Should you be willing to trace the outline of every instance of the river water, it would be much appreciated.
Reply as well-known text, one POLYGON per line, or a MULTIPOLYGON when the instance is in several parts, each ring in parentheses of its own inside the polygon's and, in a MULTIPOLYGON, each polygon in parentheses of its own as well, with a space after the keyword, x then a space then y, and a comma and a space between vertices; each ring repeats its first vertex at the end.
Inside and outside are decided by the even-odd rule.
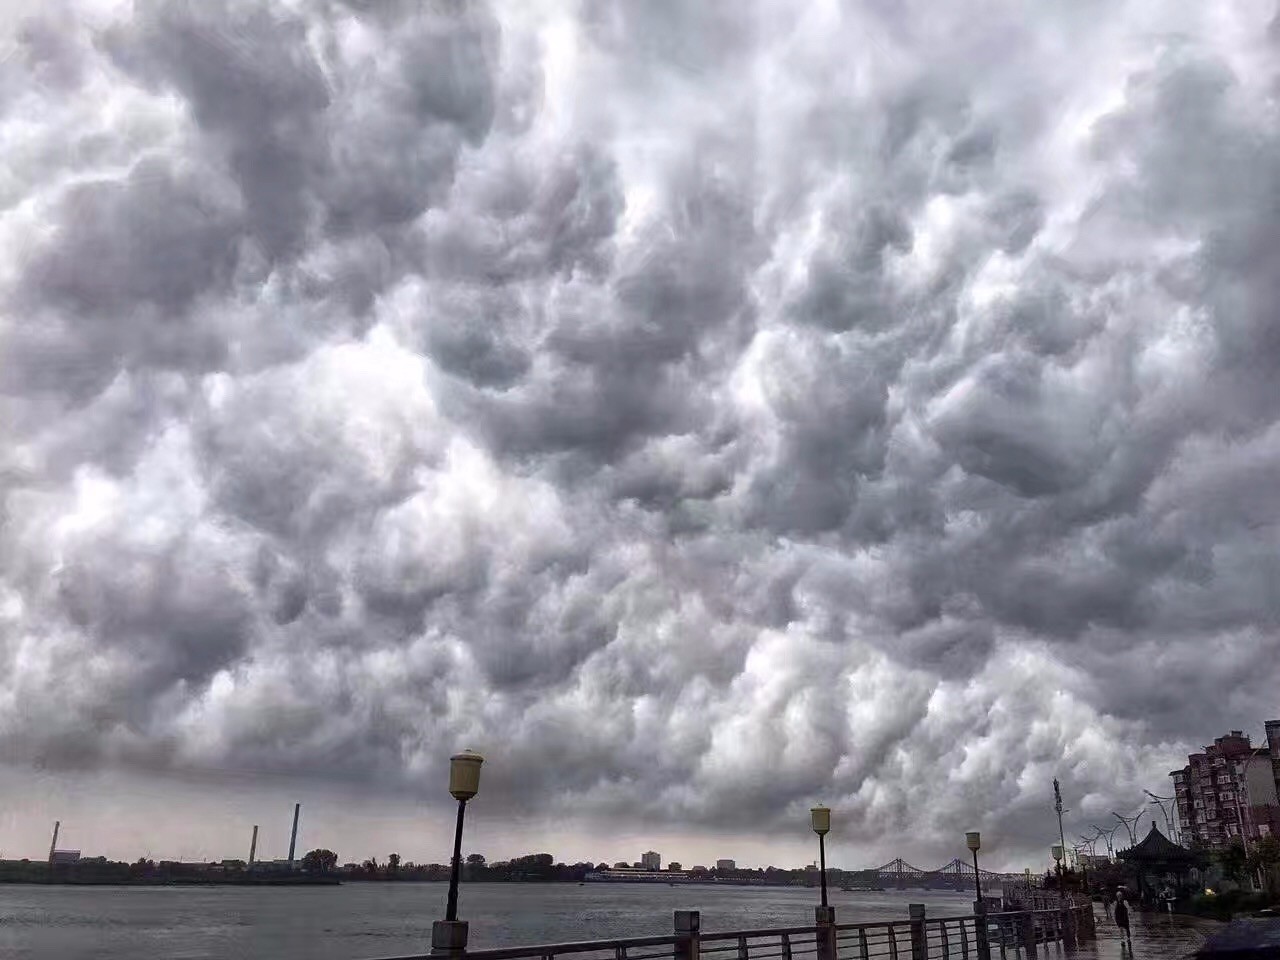
MULTIPOLYGON (((429 951, 431 922, 443 917, 447 885, 432 883, 353 883, 335 887, 91 887, 0 885, 0 957, 10 960, 131 960, 168 957, 177 960, 353 960, 429 951)), ((472 948, 671 933, 674 909, 701 909, 704 931, 811 924, 818 891, 800 888, 673 886, 629 884, 476 884, 462 885, 459 916, 469 922, 472 948)), ((973 894, 929 891, 850 893, 830 891, 839 921, 906 919, 908 902, 923 902, 932 916, 968 914, 973 894)))

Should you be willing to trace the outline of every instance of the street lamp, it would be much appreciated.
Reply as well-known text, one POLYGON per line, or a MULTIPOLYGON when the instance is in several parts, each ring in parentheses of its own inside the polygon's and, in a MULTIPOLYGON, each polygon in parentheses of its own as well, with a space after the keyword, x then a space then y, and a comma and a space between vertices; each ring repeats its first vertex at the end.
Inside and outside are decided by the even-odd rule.
POLYGON ((1090 845, 1086 842, 1072 847, 1076 857, 1076 862, 1080 869, 1081 873, 1081 889, 1083 893, 1087 895, 1089 891, 1088 878, 1087 872, 1088 866, 1085 858, 1089 853, 1090 845))
POLYGON ((1056 867, 1058 891, 1060 900, 1064 899, 1062 861, 1064 854, 1064 847, 1060 844, 1053 844, 1051 847, 1051 854, 1055 862, 1056 867))
POLYGON ((972 855, 975 874, 975 888, 977 900, 981 901, 982 895, 978 863, 978 852, 980 848, 980 833, 977 831, 966 832, 966 844, 972 855))
POLYGON ((458 802, 454 847, 446 912, 446 921, 452 922, 457 920, 458 887, 460 878, 461 846, 466 803, 478 793, 479 779, 483 757, 469 749, 451 757, 449 791, 458 802))
POLYGON ((1150 798, 1150 803, 1159 807, 1165 820, 1169 838, 1175 843, 1179 843, 1176 803, 1176 797, 1166 797, 1157 795, 1148 790, 1143 789, 1143 793, 1150 798), (1169 805, 1167 809, 1165 805, 1166 801, 1169 805))
POLYGON ((811 809, 811 828, 819 836, 820 854, 821 907, 825 910, 828 906, 827 883, 825 861, 825 835, 830 831, 830 809, 822 805, 818 805, 811 809))

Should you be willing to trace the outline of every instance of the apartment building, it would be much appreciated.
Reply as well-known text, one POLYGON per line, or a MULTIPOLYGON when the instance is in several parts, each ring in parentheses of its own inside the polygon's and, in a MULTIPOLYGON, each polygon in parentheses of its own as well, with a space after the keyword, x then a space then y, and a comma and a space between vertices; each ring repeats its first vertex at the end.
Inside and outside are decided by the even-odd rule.
POLYGON ((1267 745, 1257 746, 1241 730, 1233 730, 1203 748, 1202 752, 1189 754, 1187 766, 1169 773, 1174 785, 1179 826, 1185 842, 1198 841, 1207 847, 1222 847, 1243 834, 1251 840, 1271 834, 1280 834, 1280 719, 1266 723, 1267 745))

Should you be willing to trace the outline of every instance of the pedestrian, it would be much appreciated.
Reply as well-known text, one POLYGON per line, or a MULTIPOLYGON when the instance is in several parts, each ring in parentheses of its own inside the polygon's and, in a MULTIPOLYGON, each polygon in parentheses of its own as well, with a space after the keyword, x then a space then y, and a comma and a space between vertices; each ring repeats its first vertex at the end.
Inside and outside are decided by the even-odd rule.
POLYGON ((1129 913, 1123 889, 1117 891, 1114 913, 1114 918, 1117 926, 1123 933, 1124 940, 1132 947, 1129 918, 1129 913))
POLYGON ((1111 919, 1111 911, 1112 893, 1104 891, 1102 895, 1102 900, 1104 908, 1104 912, 1105 916, 1108 920, 1111 919))

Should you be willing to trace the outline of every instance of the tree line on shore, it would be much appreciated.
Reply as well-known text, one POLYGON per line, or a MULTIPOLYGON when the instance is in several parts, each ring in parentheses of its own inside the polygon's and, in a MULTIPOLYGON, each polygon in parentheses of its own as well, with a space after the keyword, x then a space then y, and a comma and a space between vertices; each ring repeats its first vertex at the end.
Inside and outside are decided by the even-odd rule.
MULTIPOLYGON (((465 857, 461 870, 462 879, 468 882, 581 882, 591 873, 621 867, 640 867, 639 863, 597 861, 559 862, 549 853, 534 853, 506 860, 489 862, 482 854, 472 853, 465 857)), ((443 863, 421 864, 403 861, 399 854, 391 853, 383 861, 371 857, 357 864, 346 865, 340 871, 345 879, 391 881, 424 881, 449 880, 450 865, 443 863)), ((783 869, 771 866, 764 868, 738 868, 730 870, 696 867, 687 872, 694 878, 752 883, 790 885, 817 885, 818 875, 815 869, 783 869)), ((317 850, 304 856, 304 870, 336 869, 331 864, 327 869, 322 864, 329 861, 333 851, 317 850)), ((875 871, 846 871, 828 868, 828 882, 838 884, 842 882, 868 880, 861 874, 875 871)))

